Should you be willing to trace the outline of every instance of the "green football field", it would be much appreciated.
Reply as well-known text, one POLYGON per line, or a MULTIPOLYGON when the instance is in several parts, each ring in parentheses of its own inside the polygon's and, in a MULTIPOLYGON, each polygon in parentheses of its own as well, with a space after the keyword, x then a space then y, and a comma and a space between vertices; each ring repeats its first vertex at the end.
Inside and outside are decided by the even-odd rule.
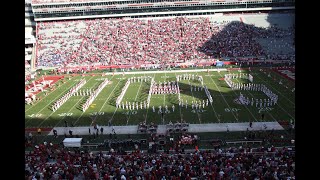
MULTIPOLYGON (((203 123, 213 123, 261 121, 261 114, 264 114, 264 121, 287 121, 295 119, 295 93, 291 91, 295 86, 294 82, 287 79, 272 70, 261 71, 258 67, 249 72, 248 70, 235 70, 215 72, 187 72, 171 71, 167 73, 147 73, 141 72, 138 74, 114 75, 101 76, 101 74, 83 76, 74 76, 69 79, 67 74, 63 80, 65 83, 60 80, 55 83, 55 90, 47 91, 47 96, 42 92, 36 96, 42 98, 31 105, 25 105, 25 128, 40 127, 64 127, 65 121, 76 126, 90 126, 94 120, 98 125, 108 125, 108 120, 114 125, 137 125, 139 122, 146 121, 148 125, 151 121, 157 124, 166 124, 170 121, 174 122, 181 121, 198 124, 203 123), (139 109, 129 110, 116 107, 115 103, 117 98, 120 94, 128 78, 132 77, 147 76, 154 78, 155 82, 175 81, 177 75, 182 75, 184 74, 191 74, 198 75, 203 77, 203 82, 208 88, 213 100, 213 104, 206 106, 200 110, 193 110, 190 105, 192 101, 206 101, 207 97, 204 90, 196 91, 191 91, 189 86, 200 86, 200 82, 196 80, 185 80, 179 81, 180 93, 181 99, 188 102, 188 107, 179 107, 178 94, 156 94, 151 96, 150 107, 146 109, 140 109, 140 102, 146 101, 150 87, 150 81, 135 82, 130 84, 123 98, 122 102, 139 102, 139 109), (256 107, 255 103, 247 106, 239 104, 235 101, 239 96, 241 92, 245 97, 266 99, 267 97, 262 91, 231 90, 223 79, 226 73, 232 73, 236 74, 245 73, 250 73, 253 77, 253 84, 263 84, 279 97, 276 105, 264 108, 256 107), (77 84, 81 78, 85 78, 87 82, 80 90, 95 89, 106 77, 110 80, 109 84, 105 86, 87 110, 83 113, 80 107, 86 100, 89 96, 72 96, 58 109, 54 112, 51 110, 52 104, 66 93, 69 89, 77 84), (167 104, 169 112, 164 115, 163 120, 158 110, 159 106, 165 107, 167 104), (156 111, 151 110, 154 105, 156 111), (175 105, 175 111, 171 108, 175 105), (278 84, 281 79, 282 84, 278 84)), ((249 81, 245 79, 233 79, 234 82, 243 83, 248 83, 249 81)))

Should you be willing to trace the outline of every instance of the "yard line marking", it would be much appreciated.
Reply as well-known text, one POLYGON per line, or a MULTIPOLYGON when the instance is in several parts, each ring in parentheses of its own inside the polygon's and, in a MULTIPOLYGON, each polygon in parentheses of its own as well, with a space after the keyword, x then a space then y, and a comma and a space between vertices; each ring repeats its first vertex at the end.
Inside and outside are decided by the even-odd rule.
MULTIPOLYGON (((180 114, 181 124, 183 122, 181 110, 181 107, 179 105, 179 110, 180 114)), ((176 79, 177 84, 179 84, 179 83, 176 79)), ((177 76, 177 74, 175 73, 176 78, 177 76)), ((179 91, 178 93, 180 93, 179 91)))
MULTIPOLYGON (((65 84, 62 85, 54 90, 54 91, 52 91, 48 94, 42 99, 39 101, 38 101, 28 109, 24 111, 26 112, 30 110, 31 108, 35 107, 35 105, 39 103, 41 101, 42 101, 48 96, 52 93, 57 90, 60 89, 68 89, 64 87, 65 88, 62 88, 63 85, 67 85, 65 84)), ((56 83, 58 82, 57 80, 56 83)))
MULTIPOLYGON (((43 121, 45 121, 50 117, 51 117, 52 114, 56 112, 54 110, 50 115, 39 124, 38 126, 39 128, 41 124, 45 122, 43 121)), ((80 100, 84 98, 85 97, 87 96, 83 96, 77 103, 76 102, 72 108, 69 108, 71 109, 67 112, 71 112, 69 111, 76 105, 80 102, 80 100)), ((92 77, 86 82, 88 82, 94 77, 92 77)), ((61 120, 54 126, 52 127, 55 127, 61 120)), ((63 118, 67 116, 65 116, 61 119, 65 119, 63 118)))
MULTIPOLYGON (((115 111, 114 111, 112 116, 109 120, 110 124, 112 121, 114 116, 117 111, 118 107, 116 107, 115 111)), ((136 75, 132 76, 135 77, 135 76, 136 75)), ((130 83, 129 87, 131 85, 130 83)), ((119 80, 119 82, 120 82, 120 81, 119 80)), ((127 98, 126 97, 126 99, 127 99, 127 98)), ((128 99, 128 101, 129 101, 129 100, 128 99)), ((128 120, 127 121, 128 123, 128 120)))
MULTIPOLYGON (((115 87, 109 95, 106 101, 104 102, 106 103, 110 97, 112 93, 116 88, 120 82, 120 80, 115 87)), ((85 112, 86 111, 82 112, 82 113, 79 118, 78 118, 74 124, 75 125, 79 120, 85 112)), ((110 82, 114 76, 109 80, 110 82)))
MULTIPOLYGON (((295 105, 295 103, 293 102, 284 95, 279 91, 272 86, 271 85, 269 86, 280 94, 293 105, 295 105)), ((267 82, 258 76, 254 76, 257 77, 264 82, 267 84, 268 84, 270 83, 266 83, 267 82)), ((263 74, 262 72, 261 74, 263 74)))
MULTIPOLYGON (((106 102, 108 102, 109 98, 113 91, 109 94, 109 96, 108 97, 103 104, 98 112, 102 112, 101 111, 105 105, 106 102)), ((117 87, 121 80, 119 80, 115 88, 117 87)), ((110 83, 111 81, 114 76, 113 75, 109 81, 110 83)), ((93 121, 96 121, 96 118, 99 116, 96 116, 93 121)), ((102 98, 99 99, 104 100, 102 98)), ((113 90, 114 90, 114 89, 113 88, 113 90)))
MULTIPOLYGON (((82 98, 77 101, 77 103, 76 103, 71 107, 67 113, 69 113, 80 101, 84 98, 86 97, 84 95, 82 98)), ((55 127, 66 117, 68 116, 64 116, 61 118, 62 119, 57 122, 59 123, 56 123, 56 125, 52 127, 55 127)), ((42 124, 44 122, 43 120, 42 124)), ((40 125, 39 124, 39 126, 40 126, 40 125)))
MULTIPOLYGON (((198 119, 201 125, 201 122, 198 111, 196 111, 197 113, 198 119)), ((193 94, 193 91, 191 91, 192 96, 194 101, 196 102, 193 94)), ((188 80, 189 84, 191 83, 190 80, 188 80)), ((191 86, 190 85, 190 87, 191 87, 191 86)), ((189 87, 189 89, 190 89, 190 88, 189 87)))
MULTIPOLYGON (((211 77, 212 76, 209 76, 213 83, 216 87, 221 95, 222 95, 222 94, 219 88, 211 77)), ((231 108, 228 103, 224 97, 225 96, 221 96, 223 97, 223 99, 229 108, 230 109, 231 108)), ((238 122, 239 122, 238 118, 233 114, 235 113, 231 111, 232 114, 237 121, 238 122)))
MULTIPOLYGON (((140 89, 142 85, 143 82, 142 79, 138 90, 136 96, 134 100, 135 103, 138 96, 140 89)), ((127 121, 126 125, 128 125, 128 123, 132 114, 131 113, 127 119, 127 121)), ((144 75, 145 77, 145 74, 144 75)), ((113 116, 112 117, 113 119, 113 116)))
MULTIPOLYGON (((255 120, 256 121, 258 121, 256 118, 249 109, 246 105, 243 105, 249 112, 251 115, 255 120)), ((236 81, 238 81, 240 84, 240 81, 236 78, 235 77, 236 81)), ((236 95, 237 95, 233 89, 232 92, 236 95)), ((224 76, 220 74, 220 73, 219 71, 220 77, 222 77, 224 76)), ((253 98, 254 96, 248 91, 253 98)), ((274 119, 274 118, 273 117, 273 119, 274 119)))
MULTIPOLYGON (((112 116, 109 120, 109 122, 112 122, 112 120, 118 108, 117 106, 115 110, 116 111, 114 111, 112 116)), ((118 87, 118 85, 120 81, 119 81, 117 85, 118 87)), ((113 92, 112 90, 111 94, 113 92)))
MULTIPOLYGON (((217 115, 217 114, 212 104, 210 103, 211 106, 218 121, 220 124, 220 119, 217 115)), ((206 98, 208 98, 207 96, 206 98)), ((198 76, 198 73, 197 74, 198 76)), ((210 84, 211 84, 211 83, 210 82, 210 84)), ((209 89, 208 88, 208 90, 209 90, 209 89)), ((223 96, 223 95, 222 94, 222 96, 223 96)))
MULTIPOLYGON (((147 108, 147 111, 145 117, 145 125, 147 121, 148 112, 149 108, 147 108)), ((156 74, 154 74, 153 79, 154 79, 156 74)), ((148 105, 151 105, 151 98, 150 100, 150 104, 148 105)), ((151 84, 150 87, 151 89, 151 84)), ((151 97, 152 99, 152 94, 151 97)))
MULTIPOLYGON (((280 94, 283 96, 281 97, 284 97, 291 103, 294 105, 296 104, 294 103, 288 99, 286 97, 287 96, 285 96, 279 91, 269 84, 267 83, 271 88, 275 90, 280 94)), ((278 106, 292 118, 294 119, 294 117, 283 108, 281 108, 283 107, 278 104, 280 103, 277 103, 277 107, 278 106)), ((258 76, 256 76, 264 82, 267 82, 265 81, 258 76)))
MULTIPOLYGON (((277 121, 276 118, 274 118, 270 112, 266 111, 272 118, 274 121, 277 121)), ((249 92, 251 91, 247 91, 253 98, 255 96, 252 96, 253 95, 249 92)), ((239 81, 238 80, 238 82, 239 82, 239 81)), ((244 104, 244 106, 245 106, 245 105, 244 104)), ((262 121, 262 120, 261 119, 261 121, 262 121)))
MULTIPOLYGON (((40 110, 36 113, 34 114, 38 114, 39 113, 46 108, 51 105, 52 102, 60 98, 61 96, 61 94, 66 93, 68 90, 61 92, 58 97, 57 95, 56 98, 55 98, 46 105, 40 110)), ((29 120, 25 122, 27 124, 32 118, 29 119, 29 120)), ((76 81, 71 87, 77 83, 76 81)), ((50 113, 52 114, 55 112, 50 113)))
MULTIPOLYGON (((79 101, 72 106, 67 113, 69 113, 82 99, 86 96, 82 97, 83 98, 79 99, 79 101)), ((63 116, 65 117, 62 117, 60 121, 57 121, 59 122, 54 126, 53 127, 53 128, 57 126, 56 125, 57 125, 66 117, 68 116, 63 116)), ((47 134, 43 139, 42 141, 46 139, 49 134, 47 134)), ((71 128, 69 127, 65 127, 65 131, 67 128, 71 128)), ((39 126, 44 122, 43 120, 42 123, 41 122, 39 126)))
MULTIPOLYGON (((217 71, 217 69, 189 69, 187 70, 175 70, 171 71, 173 70, 156 71, 139 71, 129 72, 125 72, 126 75, 135 74, 154 74, 169 73, 173 73, 178 72, 178 73, 195 72, 207 72, 209 70, 210 72, 213 71, 217 71)), ((117 75, 121 75, 124 73, 122 72, 114 72, 116 73, 110 72, 104 73, 107 75, 113 75, 111 74, 117 75)), ((228 71, 228 69, 224 68, 222 68, 218 70, 222 71, 228 71)), ((213 76, 215 76, 214 74, 213 76)))
MULTIPOLYGON (((138 90, 134 101, 136 101, 138 95, 141 88, 143 82, 141 81, 140 85, 138 90)), ((144 74, 144 76, 145 76, 145 75, 144 74)))

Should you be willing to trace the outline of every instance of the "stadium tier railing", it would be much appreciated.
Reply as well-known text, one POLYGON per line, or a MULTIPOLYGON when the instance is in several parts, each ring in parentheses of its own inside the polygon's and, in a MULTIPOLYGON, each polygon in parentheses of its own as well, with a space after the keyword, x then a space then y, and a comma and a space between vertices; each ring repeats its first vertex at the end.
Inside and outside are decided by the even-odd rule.
POLYGON ((225 143, 229 145, 230 144, 251 144, 249 143, 253 144, 257 143, 261 144, 264 142, 261 140, 257 140, 253 141, 226 141, 225 143))

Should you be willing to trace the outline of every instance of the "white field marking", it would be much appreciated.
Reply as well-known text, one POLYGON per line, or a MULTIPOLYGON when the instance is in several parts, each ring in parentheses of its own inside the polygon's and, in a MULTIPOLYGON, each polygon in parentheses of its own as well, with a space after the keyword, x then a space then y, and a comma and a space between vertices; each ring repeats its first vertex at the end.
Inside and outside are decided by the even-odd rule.
MULTIPOLYGON (((143 82, 142 80, 140 84, 140 85, 135 98, 134 101, 136 101, 138 95, 143 82)), ((144 75, 145 77, 145 74, 144 75)))
MULTIPOLYGON (((72 106, 67 113, 71 113, 69 112, 81 101, 84 97, 80 99, 79 100, 79 101, 72 106)), ((56 123, 56 125, 52 127, 55 127, 66 117, 68 116, 64 116, 61 118, 62 119, 57 122, 59 123, 56 123)), ((40 125, 50 117, 53 113, 50 113, 52 114, 48 117, 37 126, 40 127, 40 125)))
POLYGON ((127 79, 123 77, 119 77, 121 78, 115 78, 118 80, 122 80, 127 79))
MULTIPOLYGON (((294 103, 288 99, 285 97, 287 96, 285 96, 279 91, 269 84, 270 87, 275 90, 280 94, 281 94, 283 98, 284 96, 286 100, 287 99, 291 104, 295 105, 295 103, 294 103)), ((291 114, 286 111, 283 107, 278 104, 280 103, 275 104, 278 106, 292 118, 293 118, 295 117, 291 116, 291 114)), ((259 77, 259 80, 260 78, 263 82, 267 82, 265 81, 259 77)))
MULTIPOLYGON (((75 97, 79 97, 77 98, 70 99, 67 101, 79 101, 77 100, 81 98, 84 96, 73 96, 75 97)), ((95 101, 105 101, 105 98, 96 98, 95 101)), ((43 102, 49 102, 52 100, 48 101, 50 100, 47 100, 43 102)), ((86 97, 88 97, 87 95, 86 97)))
POLYGON ((107 78, 96 78, 98 79, 94 79, 97 81, 103 81, 107 78))
MULTIPOLYGON (((279 91, 273 87, 274 86, 269 85, 270 87, 280 94, 293 105, 295 105, 295 103, 293 102, 284 95, 279 91)), ((266 81, 259 77, 259 76, 255 76, 257 77, 264 82, 266 82, 266 81)), ((269 83, 265 83, 267 84, 269 83)))
MULTIPOLYGON (((216 69, 190 69, 192 70, 179 70, 163 71, 158 71, 160 70, 152 71, 141 71, 129 72, 125 72, 125 75, 134 74, 153 74, 170 73, 174 73, 178 72, 178 73, 195 72, 207 72, 207 70, 210 72, 211 71, 219 71, 216 69)), ((121 75, 124 73, 122 72, 113 72, 115 73, 111 72, 111 73, 109 72, 104 74, 109 75, 115 74, 113 75, 121 75)), ((227 71, 227 69, 225 68, 221 69, 218 70, 222 71, 227 71)))
MULTIPOLYGON (((166 93, 164 93, 164 102, 163 107, 165 107, 165 99, 166 93)), ((166 70, 165 72, 165 77, 168 77, 166 75, 166 70)), ((166 81, 167 78, 165 78, 164 82, 165 81, 166 81)), ((162 116, 163 119, 162 120, 165 118, 163 117, 162 116)), ((164 125, 164 122, 163 123, 164 125)))
MULTIPOLYGON (((222 96, 227 97, 231 97, 231 96, 233 97, 234 95, 210 95, 213 97, 218 97, 222 96)), ((74 97, 80 97, 78 98, 69 99, 68 101, 76 101, 80 98, 83 97, 79 95, 74 97)), ((105 101, 105 98, 96 98, 95 101, 105 101)), ((263 96, 262 94, 252 93, 252 95, 257 96, 263 96)), ((151 97, 153 99, 158 98, 158 99, 163 97, 155 97, 159 95, 155 95, 151 97)), ((43 102, 49 102, 53 99, 46 99, 48 100, 44 100, 43 102)), ((123 100, 127 100, 129 98, 123 98, 123 100)), ((203 84, 207 84, 209 83, 205 83, 203 84)))
MULTIPOLYGON (((110 95, 113 91, 109 94, 109 97, 108 97, 106 101, 105 99, 105 101, 98 112, 102 112, 101 111, 105 105, 105 104, 108 100, 109 99, 110 95)), ((117 87, 121 80, 119 80, 116 86, 117 87)), ((110 83, 111 80, 114 76, 109 80, 110 83)), ((102 99, 101 97, 100 100, 102 99)), ((94 118, 94 120, 95 120, 95 119, 94 118)))
MULTIPOLYGON (((36 113, 34 114, 38 114, 44 109, 51 105, 52 102, 59 98, 60 98, 61 94, 66 93, 64 90, 63 92, 58 95, 60 96, 58 96, 49 103, 46 105, 40 110, 36 113)), ((29 119, 29 120, 25 122, 27 124, 32 118, 29 119)), ((54 113, 55 112, 52 112, 49 117, 54 113)), ((76 84, 75 82, 73 85, 76 84)))
POLYGON ((29 118, 37 117, 38 118, 42 116, 42 114, 32 114, 27 116, 31 117, 29 118))
MULTIPOLYGON (((109 120, 111 123, 112 121, 114 116, 117 111, 118 107, 116 107, 115 111, 114 111, 112 116, 109 120)), ((136 77, 134 76, 136 75, 132 76, 130 77, 136 77)), ((128 122, 128 117, 127 119, 127 124, 128 122)), ((130 82, 130 85, 129 86, 132 84, 130 82)), ((119 80, 119 82, 120 82, 120 81, 119 80)), ((142 82, 142 81, 141 80, 141 82, 142 82)), ((130 87, 128 87, 128 88, 129 88, 130 87)), ((127 92, 127 91, 126 90, 126 92, 127 92)), ((127 98, 126 97, 126 99, 127 99, 127 98)), ((131 114, 130 113, 130 115, 131 115, 131 114)))
MULTIPOLYGON (((276 118, 273 117, 272 114, 267 111, 266 110, 267 114, 269 114, 274 121, 277 121, 276 118)), ((248 93, 253 97, 254 97, 250 92, 249 90, 248 93)), ((260 112, 260 111, 259 110, 259 112, 260 112)))
MULTIPOLYGON (((182 124, 182 118, 181 107, 179 105, 179 109, 181 122, 182 124)), ((177 80, 177 85, 179 83, 177 80)), ((176 76, 177 76, 176 72, 175 75, 176 76)), ((178 93, 180 93, 179 91, 178 93)), ((179 88, 180 90, 180 87, 179 88)))
MULTIPOLYGON (((213 83, 216 87, 221 95, 222 95, 223 99, 229 108, 230 109, 231 108, 226 100, 222 94, 219 88, 211 77, 209 76, 213 83)), ((233 112, 231 112, 234 117, 237 121, 238 122, 239 121, 237 117, 235 116, 233 112)))
MULTIPOLYGON (((80 102, 85 96, 81 97, 83 98, 80 98, 78 102, 74 104, 74 106, 73 107, 69 109, 68 114, 70 112, 72 108, 80 102)), ((50 117, 51 117, 51 116, 54 112, 53 111, 52 113, 37 126, 41 127, 39 126, 50 117)), ((88 82, 94 77, 92 77, 86 82, 88 82)), ((61 120, 54 126, 52 127, 56 127, 56 126, 61 120)), ((65 116, 61 119, 65 119, 63 118, 67 116, 65 116)))
MULTIPOLYGON (((195 113, 197 113, 198 119, 201 125, 201 122, 198 111, 195 113)), ((191 91, 192 97, 194 102, 195 101, 196 103, 193 93, 193 91, 191 91)), ((188 81, 190 85, 190 80, 188 80, 188 81)))
MULTIPOLYGON (((147 121, 147 117, 149 109, 148 107, 147 110, 145 117, 145 124, 147 121)), ((150 100, 149 104, 151 107, 151 99, 150 100)), ((154 79, 156 74, 154 74, 153 79, 154 79)), ((152 96, 151 94, 151 98, 152 98, 154 98, 152 96)), ((151 84, 150 87, 151 89, 151 84)))
POLYGON ((207 74, 203 76, 208 76, 206 77, 211 76, 219 76, 217 75, 210 75, 207 74))
MULTIPOLYGON (((115 87, 109 95, 107 99, 103 105, 104 107, 104 105, 108 100, 110 97, 112 93, 116 88, 120 82, 120 80, 115 87)), ((83 115, 85 112, 86 111, 82 112, 83 113, 79 116, 81 117, 77 117, 79 118, 75 121, 74 126, 76 124, 83 115)), ((112 76, 112 77, 109 81, 110 83, 111 81, 114 76, 112 76)))
MULTIPOLYGON (((134 101, 135 103, 136 101, 136 100, 140 91, 140 89, 142 85, 143 81, 141 81, 140 85, 135 98, 134 101)), ((127 121, 126 125, 128 125, 128 123, 132 114, 133 113, 131 113, 128 118, 127 121)), ((112 117, 113 119, 114 114, 112 117)), ((145 74, 144 75, 145 77, 145 74)), ((112 120, 112 119, 111 118, 111 120, 112 120)))
MULTIPOLYGON (((111 123, 112 121, 112 120, 118 109, 118 108, 117 106, 113 113, 110 119, 109 120, 111 123)), ((120 82, 120 81, 119 80, 119 82, 120 82)), ((118 87, 118 84, 117 85, 118 87)))
MULTIPOLYGON (((252 113, 246 105, 243 105, 249 112, 256 122, 257 121, 259 121, 257 119, 252 113)), ((235 78, 236 81, 238 81, 238 83, 242 83, 237 79, 239 78, 235 78)), ((251 96, 254 97, 250 92, 251 91, 248 91, 251 96)), ((236 92, 232 90, 232 92, 236 95, 238 94, 234 93, 236 92)), ((220 73, 218 73, 222 76, 220 77, 223 77, 220 73)), ((274 119, 273 116, 272 118, 274 119)))
POLYGON ((232 111, 236 112, 241 110, 242 109, 234 108, 230 108, 232 109, 226 108, 225 107, 225 112, 231 112, 232 111))
POLYGON ((61 113, 57 115, 61 117, 68 116, 72 116, 74 114, 72 113, 61 113))
MULTIPOLYGON (((164 102, 163 107, 165 107, 165 94, 167 93, 164 93, 164 102)), ((165 77, 167 77, 166 74, 165 72, 165 77)), ((165 82, 166 80, 168 78, 165 78, 165 82)))
POLYGON ((270 111, 275 108, 267 107, 263 107, 261 108, 260 108, 258 113, 270 111))
MULTIPOLYGON (((253 114, 248 107, 244 105, 247 110, 248 110, 251 115, 255 120, 255 121, 259 121, 257 119, 253 114)), ((219 72, 218 72, 221 78, 222 77, 223 79, 224 76, 219 72)), ((236 95, 235 91, 232 90, 232 91, 237 97, 237 93, 236 95)), ((237 79, 239 78, 235 78, 239 83, 241 82, 237 79)), ((252 95, 254 94, 249 93, 252 95)), ((254 96, 253 95, 253 97, 254 97, 254 96)))
MULTIPOLYGON (((109 94, 108 98, 107 98, 98 112, 102 112, 101 111, 105 105, 105 104, 109 99, 110 95, 111 95, 115 88, 114 88, 110 94, 109 94)), ((117 87, 121 80, 119 80, 116 86, 117 87)), ((95 117, 93 121, 95 121, 98 116, 95 116, 95 117)), ((111 82, 111 79, 115 76, 111 76, 113 77, 108 81, 111 82)), ((82 115, 81 114, 81 116, 82 116, 82 115)))
POLYGON ((194 109, 189 112, 196 113, 202 113, 208 110, 199 109, 195 110, 194 109))
POLYGON ((130 110, 126 112, 122 112, 121 114, 126 115, 130 115, 130 114, 134 115, 138 113, 136 110, 130 110))
MULTIPOLYGON (((220 124, 220 118, 218 117, 216 112, 212 104, 210 102, 210 105, 212 108, 217 119, 220 124)), ((224 96, 222 94, 219 96, 224 96)), ((197 74, 198 76, 198 73, 197 74)), ((204 84, 205 86, 205 83, 204 84)), ((211 93, 210 92, 210 94, 211 94, 211 93)))
MULTIPOLYGON (((63 85, 67 85, 65 84, 64 84, 62 85, 54 90, 54 91, 52 91, 45 96, 44 98, 39 101, 38 101, 28 109, 24 111, 26 112, 32 108, 36 106, 35 105, 39 103, 39 102, 44 100, 46 97, 58 89, 62 89, 62 87, 63 85)), ((63 88, 63 89, 67 89, 68 88, 63 88)), ((56 81, 56 84, 58 81, 60 80, 56 81)))

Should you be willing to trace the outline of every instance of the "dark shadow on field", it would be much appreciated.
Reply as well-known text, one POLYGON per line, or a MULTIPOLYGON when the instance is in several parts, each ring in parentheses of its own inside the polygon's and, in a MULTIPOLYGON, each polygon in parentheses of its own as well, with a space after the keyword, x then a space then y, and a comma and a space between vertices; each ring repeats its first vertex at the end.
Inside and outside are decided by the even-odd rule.
MULTIPOLYGON (((85 95, 77 106, 76 108, 81 111, 82 111, 82 107, 90 96, 91 95, 87 95, 86 97, 85 95)), ((95 87, 92 88, 93 92, 94 91, 98 88, 99 84, 96 84, 95 87)))
POLYGON ((141 84, 141 89, 137 100, 135 101, 138 102, 142 102, 147 100, 150 88, 151 82, 149 81, 145 82, 143 82, 142 86, 141 84))
POLYGON ((124 81, 123 79, 119 81, 119 85, 118 86, 111 97, 110 96, 110 100, 108 102, 109 105, 116 106, 116 102, 117 98, 121 93, 123 88, 124 87, 127 80, 125 79, 124 81))

